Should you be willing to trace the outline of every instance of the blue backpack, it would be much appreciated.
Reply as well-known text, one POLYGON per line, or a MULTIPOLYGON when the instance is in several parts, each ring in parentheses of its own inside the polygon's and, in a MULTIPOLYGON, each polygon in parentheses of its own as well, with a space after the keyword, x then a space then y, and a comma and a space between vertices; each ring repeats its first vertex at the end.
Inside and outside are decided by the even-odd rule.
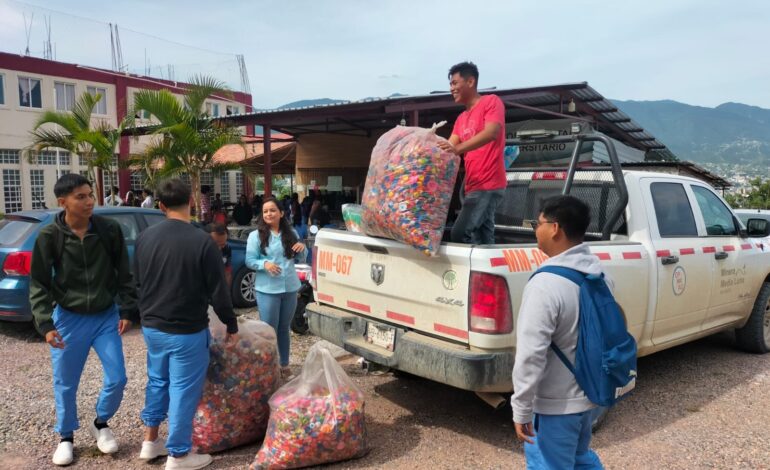
POLYGON ((563 363, 574 375, 578 384, 591 402, 601 406, 611 406, 624 397, 635 387, 637 371, 637 348, 635 339, 628 333, 624 317, 610 290, 605 283, 603 274, 599 276, 584 273, 570 268, 555 266, 543 266, 531 276, 544 272, 561 276, 579 285, 579 311, 577 347, 574 367, 560 349, 552 342, 550 346, 563 363))

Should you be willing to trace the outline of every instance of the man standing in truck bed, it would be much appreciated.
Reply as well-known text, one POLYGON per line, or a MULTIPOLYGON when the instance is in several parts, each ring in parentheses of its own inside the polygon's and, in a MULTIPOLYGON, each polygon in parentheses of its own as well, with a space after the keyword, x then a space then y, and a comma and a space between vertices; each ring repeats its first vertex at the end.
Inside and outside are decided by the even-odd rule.
POLYGON ((463 62, 453 66, 449 71, 450 90, 455 102, 463 104, 466 108, 457 119, 448 142, 439 143, 443 150, 459 154, 465 154, 464 161, 465 169, 464 192, 465 198, 459 215, 451 231, 451 241, 458 243, 494 244, 494 215, 497 207, 503 198, 506 186, 506 178, 504 162, 505 130, 505 108, 499 97, 493 94, 482 96, 478 93, 477 88, 479 74, 477 66, 471 62, 463 62))

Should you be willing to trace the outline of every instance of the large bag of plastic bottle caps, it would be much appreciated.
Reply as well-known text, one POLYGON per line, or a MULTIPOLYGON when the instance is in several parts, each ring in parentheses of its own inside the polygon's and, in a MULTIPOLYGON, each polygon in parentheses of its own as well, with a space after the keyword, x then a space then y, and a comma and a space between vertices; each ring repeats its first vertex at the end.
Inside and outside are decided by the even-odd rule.
POLYGON ((279 365, 275 331, 266 322, 249 319, 239 319, 239 330, 236 341, 225 342, 226 327, 212 314, 210 320, 212 339, 210 346, 210 359, 204 391, 193 421, 193 444, 202 453, 216 452, 261 440, 264 436, 269 418, 269 399, 279 386, 279 365))
POLYGON ((460 156, 444 151, 437 145, 443 138, 436 135, 435 131, 443 122, 430 129, 398 126, 382 135, 378 140, 373 150, 362 199, 363 212, 362 219, 368 235, 385 237, 405 243, 418 249, 429 255, 435 255, 439 249, 445 226, 450 203, 460 163, 460 156))
POLYGON ((364 405, 364 395, 347 375, 328 349, 317 343, 310 350, 300 375, 280 388, 270 400, 271 415, 265 439, 249 470, 274 469, 290 469, 318 465, 360 457, 367 453, 364 405))

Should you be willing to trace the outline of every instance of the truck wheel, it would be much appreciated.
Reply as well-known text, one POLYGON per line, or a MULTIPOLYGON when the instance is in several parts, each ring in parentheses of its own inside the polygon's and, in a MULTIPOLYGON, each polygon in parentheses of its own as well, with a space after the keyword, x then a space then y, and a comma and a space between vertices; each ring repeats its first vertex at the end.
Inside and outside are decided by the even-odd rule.
POLYGON ((254 288, 255 278, 255 272, 246 268, 242 268, 237 274, 233 280, 232 289, 232 299, 235 307, 246 308, 256 306, 256 297, 254 288))
POLYGON ((764 282, 760 290, 752 310, 748 321, 745 326, 736 330, 736 342, 738 347, 743 350, 749 352, 763 354, 770 351, 770 283, 764 282))
POLYGON ((308 334, 309 327, 307 319, 305 316, 305 311, 308 300, 305 296, 300 296, 297 300, 297 306, 290 325, 291 330, 298 335, 304 335, 308 334))

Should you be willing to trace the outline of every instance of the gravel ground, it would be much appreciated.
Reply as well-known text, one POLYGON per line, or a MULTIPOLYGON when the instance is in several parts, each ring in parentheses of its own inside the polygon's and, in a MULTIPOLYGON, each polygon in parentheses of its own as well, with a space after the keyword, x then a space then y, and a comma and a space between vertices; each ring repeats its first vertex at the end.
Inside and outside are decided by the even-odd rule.
MULTIPOLYGON (((734 351, 730 334, 722 334, 640 359, 638 391, 611 412, 602 428, 595 435, 593 444, 607 468, 652 469, 754 469, 770 467, 770 355, 758 356, 734 351)), ((365 392, 370 453, 363 458, 326 467, 331 468, 489 469, 524 468, 524 459, 510 422, 510 407, 495 411, 469 393, 417 378, 367 373, 358 366, 354 357, 340 359, 348 373, 365 392)), ((49 355, 46 347, 29 326, 0 322, 0 354, 5 360, 0 376, 0 469, 56 469, 49 461, 57 440, 53 432, 54 413, 49 355)), ((129 382, 121 409, 111 423, 122 449, 113 457, 101 455, 85 430, 76 431, 76 458, 73 468, 162 469, 163 459, 145 465, 137 460, 142 433, 138 415, 142 407, 145 382, 145 348, 138 329, 127 334, 124 345, 129 382)), ((93 407, 102 381, 98 359, 92 354, 86 367, 79 395, 79 407, 82 424, 93 418, 93 407)), ((245 469, 260 446, 256 444, 215 455, 214 469, 245 469)), ((293 336, 292 367, 298 372, 308 349, 318 338, 293 336)), ((243 311, 251 317, 254 311, 243 311)))

